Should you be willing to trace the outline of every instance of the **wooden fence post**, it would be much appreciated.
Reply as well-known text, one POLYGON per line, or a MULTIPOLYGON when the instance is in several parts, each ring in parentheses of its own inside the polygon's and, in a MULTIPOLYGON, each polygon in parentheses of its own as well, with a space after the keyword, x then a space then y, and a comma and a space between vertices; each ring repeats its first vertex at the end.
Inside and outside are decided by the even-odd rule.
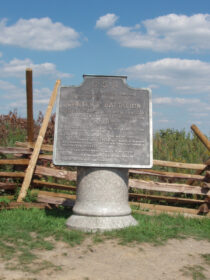
POLYGON ((57 80, 52 93, 47 109, 42 125, 39 132, 31 158, 25 174, 24 180, 22 184, 20 192, 18 197, 17 202, 22 202, 22 201, 25 197, 27 193, 28 188, 29 188, 34 171, 41 148, 44 138, 47 128, 50 118, 53 107, 56 99, 57 93, 58 88, 60 84, 60 80, 57 80))
POLYGON ((201 132, 197 126, 193 124, 191 127, 191 128, 196 135, 208 150, 210 151, 210 142, 205 135, 201 132))
POLYGON ((33 91, 32 74, 32 69, 28 68, 26 70, 26 89, 27 107, 27 141, 30 143, 32 143, 34 139, 34 128, 33 111, 33 91))
MULTIPOLYGON (((210 142, 206 137, 199 129, 196 125, 193 124, 191 127, 191 128, 196 135, 199 139, 210 152, 210 142)), ((207 165, 206 167, 201 170, 196 171, 195 175, 199 175, 203 173, 206 169, 209 164, 210 166, 210 162, 209 159, 203 164, 207 165)), ((187 184, 191 185, 196 181, 193 179, 189 179, 187 182, 187 184)))

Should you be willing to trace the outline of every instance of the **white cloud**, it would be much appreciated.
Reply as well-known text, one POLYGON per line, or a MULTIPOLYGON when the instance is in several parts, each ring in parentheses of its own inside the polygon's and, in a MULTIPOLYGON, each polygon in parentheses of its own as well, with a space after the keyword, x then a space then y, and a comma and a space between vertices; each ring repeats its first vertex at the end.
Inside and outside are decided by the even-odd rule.
POLYGON ((23 60, 21 60, 14 58, 16 59, 14 59, 7 63, 2 61, 0 63, 0 75, 3 77, 24 77, 26 68, 30 68, 32 69, 35 76, 50 76, 54 77, 58 79, 65 78, 71 78, 72 76, 71 74, 67 73, 63 73, 58 71, 55 64, 48 62, 37 64, 33 63, 33 61, 27 58, 23 60))
POLYGON ((9 62, 1 61, 0 59, 0 78, 1 76, 0 85, 0 93, 1 107, 1 111, 6 113, 13 108, 17 108, 19 113, 25 114, 26 105, 25 72, 26 68, 32 68, 35 79, 33 91, 34 107, 34 112, 38 112, 40 110, 45 110, 50 98, 52 91, 46 87, 42 88, 39 87, 41 83, 39 81, 38 77, 44 77, 46 82, 48 82, 52 79, 56 79, 71 78, 72 74, 59 72, 56 68, 56 65, 48 62, 39 64, 34 63, 32 60, 28 59, 20 60, 15 58, 9 62), (11 77, 16 79, 12 79, 13 83, 9 80, 11 77))
MULTIPOLYGON (((161 112, 162 109, 159 107, 160 105, 165 106, 165 109, 169 110, 173 110, 174 109, 170 109, 172 105, 173 106, 179 107, 175 110, 179 110, 179 114, 184 115, 188 115, 190 119, 190 122, 192 122, 192 117, 197 119, 198 122, 202 119, 210 120, 209 119, 208 117, 210 112, 210 107, 207 101, 206 103, 205 100, 201 100, 197 98, 187 98, 167 97, 156 97, 158 98, 153 98, 152 102, 153 102, 155 108, 161 112)), ((166 114, 164 118, 167 118, 166 114)), ((157 121, 160 122, 160 120, 157 121)))
POLYGON ((11 102, 12 103, 8 104, 8 108, 11 109, 9 110, 18 109, 18 113, 23 111, 24 110, 25 110, 26 105, 26 101, 24 100, 20 101, 22 100, 17 100, 19 101, 11 102))
POLYGON ((167 123, 171 122, 167 119, 161 119, 159 120, 158 121, 158 122, 163 123, 167 123))
POLYGON ((27 20, 23 19, 19 19, 14 25, 7 26, 7 19, 0 20, 0 44, 7 45, 12 45, 30 49, 50 51, 60 51, 77 47, 80 45, 79 38, 79 34, 73 28, 65 26, 62 23, 58 22, 53 23, 50 18, 46 17, 47 18, 34 18, 27 20))
POLYGON ((18 88, 9 82, 2 80, 0 80, 0 90, 15 90, 18 88))
POLYGON ((0 51, 0 57, 4 56, 3 55, 0 51))
MULTIPOLYGON (((23 87, 19 87, 7 81, 1 80, 0 81, 0 93, 1 103, 4 103, 4 108, 3 106, 2 111, 8 112, 9 110, 18 109, 19 114, 20 113, 25 113, 26 107, 26 97, 25 86, 23 87)), ((34 88, 33 91, 33 97, 34 109, 35 113, 39 111, 40 110, 45 110, 47 105, 49 104, 50 97, 52 93, 51 89, 44 87, 46 88, 34 88)))
POLYGON ((190 125, 192 124, 201 125, 204 123, 201 121, 195 120, 193 121, 189 121, 187 122, 191 124, 190 125))
POLYGON ((157 85, 162 85, 171 87, 181 93, 199 93, 204 92, 208 93, 210 90, 210 85, 209 81, 210 73, 210 63, 199 61, 201 60, 193 60, 174 58, 167 58, 159 60, 136 65, 120 70, 120 73, 127 74, 129 79, 134 79, 150 83, 154 83, 157 85))
MULTIPOLYGON (((112 38, 119 42, 121 46, 133 48, 138 48, 151 49, 154 51, 176 51, 178 52, 188 50, 195 51, 206 50, 210 50, 210 14, 196 14, 191 16, 172 14, 161 16, 153 19, 149 19, 142 22, 141 25, 138 24, 134 26, 113 26, 107 26, 107 34, 112 38)), ((100 19, 106 18, 107 14, 101 17, 97 22, 100 22, 100 19)), ((103 24, 100 25, 97 28, 104 28, 103 24)), ((118 17, 114 14, 112 14, 113 19, 118 17)))
POLYGON ((49 103, 50 97, 52 92, 51 91, 49 88, 43 88, 39 89, 35 89, 34 92, 34 103, 37 104, 44 104, 44 105, 49 103))
POLYGON ((205 113, 201 112, 200 113, 198 112, 192 112, 191 115, 199 118, 205 117, 204 118, 208 117, 208 113, 206 111, 205 113))
POLYGON ((0 90, 1 108, 1 113, 7 113, 11 110, 16 109, 18 109, 18 113, 24 109, 25 111, 26 105, 26 97, 25 88, 21 88, 7 81, 1 80, 0 81, 0 90))
POLYGON ((196 98, 192 99, 183 98, 179 98, 163 97, 157 97, 159 98, 154 98, 153 101, 154 104, 165 104, 177 106, 182 105, 199 104, 200 102, 200 100, 196 98))
POLYGON ((100 17, 97 21, 96 24, 96 28, 105 29, 112 27, 114 25, 118 18, 115 14, 114 14, 109 13, 105 15, 100 17))
POLYGON ((154 84, 150 84, 149 83, 148 88, 153 89, 155 89, 159 87, 158 85, 154 84))
POLYGON ((18 87, 15 85, 7 81, 1 80, 0 81, 0 94, 1 98, 8 99, 8 100, 11 99, 17 98, 21 100, 21 98, 25 98, 25 92, 23 88, 18 87))
POLYGON ((208 102, 201 102, 197 104, 196 105, 196 106, 188 108, 188 111, 192 113, 190 114, 203 114, 207 113, 209 116, 210 112, 210 106, 208 102))

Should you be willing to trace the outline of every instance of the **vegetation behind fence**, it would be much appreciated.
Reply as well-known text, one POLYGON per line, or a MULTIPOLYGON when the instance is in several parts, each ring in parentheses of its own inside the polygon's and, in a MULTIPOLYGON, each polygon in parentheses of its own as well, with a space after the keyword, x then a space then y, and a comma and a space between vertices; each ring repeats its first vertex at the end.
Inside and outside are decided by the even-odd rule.
MULTIPOLYGON (((142 202, 154 202, 159 204, 198 208, 200 206, 204 205, 202 212, 208 213, 210 188, 209 180, 210 174, 208 170, 209 166, 209 151, 193 133, 188 133, 183 130, 166 129, 155 132, 153 137, 154 155, 154 165, 153 170, 139 169, 130 169, 130 178, 129 183, 130 189, 129 198, 135 206, 141 201, 141 206, 155 210, 161 210, 162 206, 158 208, 154 205, 145 205, 142 202), (196 180, 196 186, 191 185, 196 180)), ((18 196, 17 192, 25 175, 25 169, 29 162, 34 144, 32 143, 27 143, 27 120, 19 117, 16 111, 10 113, 7 115, 0 115, 0 147, 0 166, 0 191, 6 194, 12 194, 16 191, 15 197, 18 196)), ((76 173, 74 168, 68 167, 54 167, 52 163, 52 153, 55 115, 52 115, 45 136, 42 152, 39 156, 38 160, 31 183, 31 187, 40 189, 38 196, 38 201, 53 204, 60 204, 68 206, 72 206, 72 200, 75 200, 75 187, 76 173), (49 190, 57 191, 49 194, 49 190)), ((43 120, 43 116, 41 112, 34 124, 34 138, 35 140, 43 120)), ((196 213, 195 209, 185 209, 181 212, 196 213)), ((180 209, 169 207, 171 212, 180 210, 180 209)), ((12 207, 17 207, 13 202, 12 207)), ((34 196, 30 191, 30 197, 34 196)))
MULTIPOLYGON (((161 130, 154 132, 153 139, 153 158, 161 160, 182 162, 195 163, 203 163, 209 158, 210 154, 208 151, 199 140, 192 132, 186 132, 185 130, 165 129, 166 130, 161 129, 161 130)), ((13 111, 8 113, 8 115, 0 115, 0 146, 14 146, 16 141, 22 142, 26 141, 27 134, 26 130, 27 124, 27 120, 23 118, 19 117, 17 111, 13 111)), ((53 144, 54 127, 55 119, 55 114, 53 114, 50 119, 44 141, 45 144, 53 144)), ((34 122, 35 124, 34 128, 35 132, 35 140, 39 130, 40 126, 43 120, 43 115, 40 111, 38 117, 34 122)))

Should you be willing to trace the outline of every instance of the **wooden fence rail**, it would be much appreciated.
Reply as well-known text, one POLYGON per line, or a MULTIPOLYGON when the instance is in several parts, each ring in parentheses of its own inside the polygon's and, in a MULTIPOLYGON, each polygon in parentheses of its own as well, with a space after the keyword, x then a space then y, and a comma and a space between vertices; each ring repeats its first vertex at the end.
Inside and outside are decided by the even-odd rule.
MULTIPOLYGON (((199 210, 191 209, 187 212, 199 212, 205 204, 205 214, 210 206, 210 158, 203 164, 186 163, 157 160, 153 161, 154 166, 173 168, 177 170, 195 170, 195 174, 187 173, 162 171, 151 169, 129 169, 130 174, 129 185, 130 190, 129 195, 130 200, 138 202, 146 199, 151 201, 172 203, 188 205, 200 205, 199 210), (159 181, 149 181, 143 180, 144 176, 152 178, 156 177, 159 181), (181 180, 182 183, 174 183, 172 182, 181 180), (197 181, 196 186, 191 184, 197 181), (199 199, 195 197, 200 196, 199 199)), ((52 164, 52 154, 45 154, 53 151, 53 146, 42 144, 41 151, 37 158, 38 161, 34 169, 34 174, 30 184, 31 188, 42 188, 71 191, 76 191, 75 183, 76 179, 76 171, 71 171, 67 170, 62 167, 57 167, 52 164), (64 180, 64 183, 50 182, 43 179, 48 177, 55 178, 55 180, 64 180), (75 184, 69 184, 70 181, 75 184)), ((15 183, 17 179, 22 181, 25 177, 26 172, 25 167, 28 166, 35 144, 26 142, 16 142, 16 147, 0 147, 0 154, 4 156, 0 161, 0 166, 2 166, 0 173, 0 190, 9 191, 13 191, 19 185, 15 183), (12 171, 3 171, 5 166, 11 166, 12 171), (7 158, 7 155, 13 155, 13 158, 7 158), (11 180, 7 181, 9 177, 11 180)), ((39 202, 59 204, 69 206, 73 202, 69 203, 68 198, 63 198, 63 194, 43 193, 39 192, 39 202)), ((149 206, 148 207, 157 209, 158 207, 149 206)), ((204 146, 207 146, 207 141, 204 146)), ((75 195, 70 198, 75 198, 75 195)))

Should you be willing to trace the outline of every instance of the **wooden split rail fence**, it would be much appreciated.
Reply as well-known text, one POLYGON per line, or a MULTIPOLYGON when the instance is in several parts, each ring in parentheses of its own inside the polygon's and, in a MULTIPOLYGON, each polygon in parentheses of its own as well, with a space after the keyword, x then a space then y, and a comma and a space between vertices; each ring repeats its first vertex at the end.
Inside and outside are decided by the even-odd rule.
MULTIPOLYGON (((33 101, 32 72, 31 68, 26 70, 27 120, 28 125, 27 132, 28 143, 23 143, 17 142, 15 147, 0 147, 0 199, 5 197, 5 193, 9 199, 14 197, 14 193, 17 188, 21 187, 17 202, 13 202, 6 206, 4 202, 0 203, 0 207, 13 208, 22 205, 25 207, 32 207, 36 206, 42 208, 54 204, 68 206, 72 206, 76 197, 75 193, 76 189, 76 171, 69 168, 55 167, 52 162, 52 157, 53 145, 44 145, 43 142, 51 113, 53 108, 60 82, 59 79, 55 84, 39 134, 35 143, 33 141, 34 137, 33 124, 33 101), (29 203, 23 202, 29 187, 32 189, 38 189, 37 203, 29 203), (70 193, 61 193, 61 191, 68 191, 70 193), (56 193, 51 191, 56 189, 56 193)), ((177 172, 169 172, 150 169, 130 169, 129 186, 129 197, 130 203, 142 209, 147 209, 164 212, 171 212, 193 214, 209 214, 210 202, 210 159, 203 164, 197 164, 173 162, 157 160, 153 161, 154 166, 158 166, 171 168, 194 170, 194 174, 177 172), (192 205, 192 208, 180 207, 161 205, 161 203, 177 205, 192 205), (155 204, 142 203, 145 201, 159 202, 155 204)), ((195 125, 192 125, 192 129, 204 145, 210 152, 210 142, 195 125)))
MULTIPOLYGON (((202 213, 207 214, 209 210, 210 200, 210 159, 204 164, 194 164, 154 160, 154 166, 170 167, 182 169, 187 169, 194 170, 195 174, 160 171, 152 169, 129 169, 130 176, 129 183, 130 190, 129 193, 129 199, 131 203, 143 209, 148 209, 157 211, 174 212, 178 212, 194 214, 202 213), (169 206, 170 205, 192 205, 194 208, 188 208, 169 206), (158 203, 159 204, 147 204, 141 202, 147 200, 158 203), (148 181, 149 178, 158 178, 159 180, 150 180, 148 181), (161 202, 168 205, 159 205, 161 202), (172 183, 175 179, 176 183, 172 183), (180 179, 181 183, 177 183, 180 179)), ((30 185, 30 189, 38 189, 38 202, 53 204, 61 204, 65 206, 71 206, 76 197, 75 193, 76 189, 76 171, 67 170, 70 168, 56 167, 52 164, 52 154, 48 154, 53 150, 53 145, 42 145, 41 152, 38 156, 37 162, 30 185), (71 191, 73 194, 58 193, 59 190, 71 191), (43 188, 49 190, 43 192, 43 188), (56 193, 48 191, 56 190, 56 193)), ((34 149, 34 143, 26 143, 16 142, 16 147, 0 147, 0 167, 4 166, 3 170, 9 170, 7 171, 0 171, 0 191, 4 194, 13 192, 20 186, 25 177, 27 167, 34 149)), ((41 205, 37 204, 38 208, 41 205)))

